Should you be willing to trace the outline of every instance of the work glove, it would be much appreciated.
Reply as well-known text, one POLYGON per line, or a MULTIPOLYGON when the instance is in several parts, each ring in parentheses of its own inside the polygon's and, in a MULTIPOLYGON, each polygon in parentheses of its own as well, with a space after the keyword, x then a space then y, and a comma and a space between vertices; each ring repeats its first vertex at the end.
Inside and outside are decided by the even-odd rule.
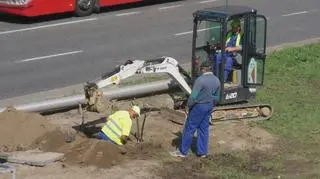
POLYGON ((124 144, 126 144, 129 139, 128 136, 122 135, 120 138, 121 142, 124 144))

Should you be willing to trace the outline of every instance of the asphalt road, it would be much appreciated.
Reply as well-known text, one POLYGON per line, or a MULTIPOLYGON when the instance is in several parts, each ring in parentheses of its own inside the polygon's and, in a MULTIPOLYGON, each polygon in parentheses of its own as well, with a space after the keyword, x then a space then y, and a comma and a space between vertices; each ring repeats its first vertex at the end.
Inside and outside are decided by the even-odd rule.
MULTIPOLYGON (((81 83, 96 78, 102 73, 109 71, 116 65, 124 62, 128 59, 147 59, 166 55, 174 57, 181 63, 190 62, 191 48, 192 12, 205 7, 224 4, 226 1, 210 1, 188 0, 144 6, 138 6, 131 8, 125 8, 93 15, 84 18, 66 17, 54 18, 26 24, 27 20, 16 20, 0 14, 0 100, 13 97, 81 83)), ((320 36, 319 28, 320 10, 320 0, 267 0, 228 0, 231 4, 249 5, 260 10, 260 12, 268 17, 268 38, 267 45, 271 46, 313 38, 320 36)))

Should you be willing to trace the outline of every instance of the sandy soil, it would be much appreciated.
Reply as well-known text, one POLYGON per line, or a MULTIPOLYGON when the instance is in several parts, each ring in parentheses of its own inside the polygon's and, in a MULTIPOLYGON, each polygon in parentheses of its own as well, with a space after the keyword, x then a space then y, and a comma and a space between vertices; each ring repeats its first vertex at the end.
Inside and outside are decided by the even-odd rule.
MULTIPOLYGON (((85 178, 169 178, 183 176, 181 175, 195 178, 207 178, 193 173, 184 166, 180 159, 172 159, 168 152, 176 149, 179 141, 179 136, 183 126, 169 121, 173 118, 181 118, 183 121, 184 115, 163 109, 158 111, 148 112, 146 115, 146 121, 143 136, 143 142, 137 143, 133 135, 132 140, 123 149, 103 141, 99 141, 88 136, 99 129, 96 124, 101 124, 106 114, 86 113, 84 119, 86 123, 85 134, 81 133, 79 126, 82 120, 82 116, 75 110, 47 116, 41 116, 37 114, 11 111, 0 114, 0 142, 2 149, 8 151, 21 150, 21 147, 7 147, 13 144, 13 146, 24 145, 23 149, 38 148, 44 151, 52 151, 65 153, 65 159, 45 167, 37 167, 22 165, 14 165, 17 171, 17 178, 33 179, 70 178, 84 179, 85 178), (172 160, 178 161, 169 166, 167 162, 172 160), (12 128, 20 132, 13 132, 12 128)), ((265 131, 257 127, 253 127, 241 122, 219 124, 210 127, 210 155, 215 156, 221 153, 226 153, 236 151, 266 151, 271 150, 276 140, 277 139, 265 131)), ((200 166, 206 162, 195 157, 191 149, 187 159, 182 160, 189 160, 200 166)), ((134 122, 132 130, 133 134, 137 132, 136 123, 134 122)), ((0 179, 10 178, 8 174, 0 175, 0 179)), ((146 98, 144 103, 149 103, 154 104, 150 98, 146 98)), ((165 100, 166 106, 170 104, 170 100, 165 100)), ((143 121, 140 119, 140 127, 143 121)), ((209 157, 207 160, 213 159, 209 157)))
POLYGON ((29 149, 30 144, 37 138, 43 135, 47 132, 53 130, 54 128, 46 119, 46 118, 40 115, 31 113, 25 113, 17 111, 13 109, 6 110, 8 111, 0 113, 0 151, 5 152, 15 151, 20 150, 20 151, 29 149))

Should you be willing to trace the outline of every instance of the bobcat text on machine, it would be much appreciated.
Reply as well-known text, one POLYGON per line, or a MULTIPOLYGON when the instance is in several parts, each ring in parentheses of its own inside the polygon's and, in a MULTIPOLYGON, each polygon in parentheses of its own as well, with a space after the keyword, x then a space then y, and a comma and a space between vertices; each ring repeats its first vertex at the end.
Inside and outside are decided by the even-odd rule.
POLYGON ((170 57, 165 57, 143 61, 144 60, 129 60, 124 64, 119 66, 111 72, 101 76, 98 80, 88 82, 85 86, 86 97, 90 103, 92 100, 94 92, 108 85, 119 83, 121 79, 127 78, 136 74, 151 73, 167 73, 179 86, 187 95, 190 95, 193 82, 200 74, 200 66, 203 62, 208 61, 212 63, 213 71, 216 76, 218 76, 221 82, 221 88, 220 101, 216 104, 218 105, 214 110, 213 121, 217 121, 247 119, 257 119, 261 120, 270 118, 273 112, 272 107, 266 104, 262 104, 250 105, 241 103, 255 98, 256 94, 256 87, 263 85, 264 79, 264 71, 266 55, 266 38, 267 20, 265 16, 257 14, 257 10, 249 7, 229 5, 230 6, 220 6, 199 10, 193 13, 194 18, 193 29, 191 77, 187 72, 181 68, 176 60, 170 57), (224 75, 226 60, 226 47, 227 35, 231 28, 230 25, 234 20, 240 20, 242 40, 242 51, 233 57, 233 64, 231 73, 229 73, 227 82, 224 82, 224 75), (223 61, 218 66, 214 59, 217 55, 221 55, 223 61))

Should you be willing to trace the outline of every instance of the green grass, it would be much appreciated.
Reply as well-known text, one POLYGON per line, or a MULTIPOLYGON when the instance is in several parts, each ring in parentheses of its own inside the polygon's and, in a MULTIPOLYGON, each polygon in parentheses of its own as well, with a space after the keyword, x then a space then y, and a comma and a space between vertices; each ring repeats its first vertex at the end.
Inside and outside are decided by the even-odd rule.
POLYGON ((271 178, 277 175, 283 178, 320 178, 320 84, 320 44, 312 44, 301 47, 290 48, 277 52, 270 53, 266 62, 265 86, 258 92, 256 101, 271 104, 274 108, 274 113, 271 120, 265 121, 258 123, 259 126, 264 128, 279 138, 278 150, 266 156, 257 163, 267 169, 271 172, 259 173, 238 170, 235 177, 232 169, 229 177, 222 178, 241 178, 244 174, 246 178, 271 178))
POLYGON ((267 59, 265 87, 258 92, 257 101, 269 102, 275 108, 275 113, 270 121, 265 121, 259 124, 275 135, 279 136, 282 140, 282 150, 277 157, 271 161, 279 163, 279 169, 283 171, 284 175, 288 174, 287 178, 293 177, 292 173, 300 174, 299 178, 320 178, 320 170, 316 170, 320 167, 319 163, 320 159, 320 94, 320 44, 311 44, 306 46, 287 49, 277 52, 271 53, 267 59), (294 167, 299 164, 300 166, 294 167))
POLYGON ((312 132, 320 130, 320 103, 320 96, 319 92, 320 86, 320 44, 314 44, 298 48, 287 49, 282 51, 270 54, 267 60, 266 73, 266 81, 263 89, 258 92, 257 100, 271 103, 275 109, 275 113, 272 120, 261 124, 276 134, 284 136, 297 138, 309 136, 312 132))

